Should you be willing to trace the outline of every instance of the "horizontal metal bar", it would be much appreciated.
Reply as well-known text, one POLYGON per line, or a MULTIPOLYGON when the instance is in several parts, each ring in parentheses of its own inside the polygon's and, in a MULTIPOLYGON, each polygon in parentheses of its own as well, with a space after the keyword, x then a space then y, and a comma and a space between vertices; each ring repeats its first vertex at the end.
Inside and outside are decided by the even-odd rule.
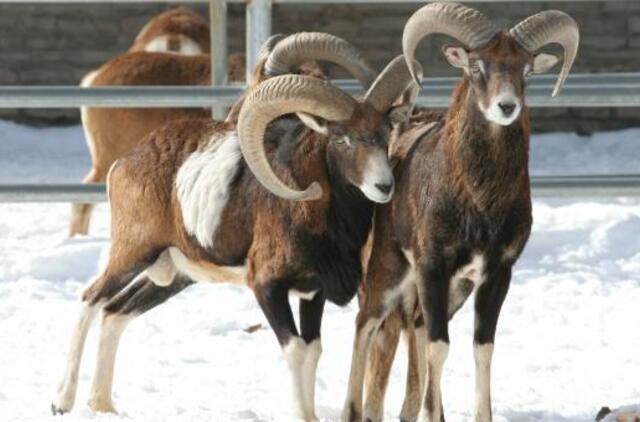
MULTIPOLYGON (((26 3, 49 4, 68 4, 91 3, 194 3, 203 3, 209 0, 0 0, 0 3, 26 3)), ((273 3, 286 4, 384 4, 413 3, 424 3, 424 0, 272 0, 273 3)), ((526 0, 533 2, 543 2, 551 4, 558 2, 595 2, 604 0, 526 0)), ((496 3, 517 2, 521 0, 463 0, 467 3, 496 3)), ((246 3, 250 0, 224 0, 228 3, 246 3)), ((605 0, 611 2, 621 2, 630 0, 605 0)), ((439 0, 442 1, 460 1, 458 0, 439 0)))
POLYGON ((623 196, 632 197, 636 197, 640 196, 640 175, 578 175, 576 176, 535 176, 531 177, 531 187, 533 196, 537 198, 554 197, 562 198, 573 197, 619 197, 623 196))
POLYGON ((0 108, 68 108, 88 106, 117 107, 199 107, 225 106, 232 104, 244 88, 235 86, 208 87, 202 86, 164 86, 160 87, 120 86, 93 88, 87 88, 59 86, 25 87, 6 87, 0 87, 0 108))
MULTIPOLYGON (((640 197, 640 175, 617 175, 581 176, 535 176, 531 178, 532 193, 535 198, 545 198, 556 197, 560 198, 619 197, 640 197)), ((97 203, 106 201, 106 189, 104 184, 52 184, 42 185, 28 184, 4 185, 0 184, 0 202, 74 202, 97 203)))
POLYGON ((37 184, 0 184, 0 202, 82 202, 91 203, 106 202, 106 184, 47 184, 43 185, 37 184))
MULTIPOLYGON (((580 73, 570 74, 564 84, 574 86, 600 84, 607 85, 640 85, 640 73, 636 72, 616 72, 614 73, 607 72, 603 73, 580 73)), ((546 74, 542 75, 534 75, 528 82, 529 87, 543 85, 551 87, 555 84, 558 76, 554 74, 546 74)), ((451 85, 460 80, 460 76, 434 77, 423 78, 423 84, 428 85, 451 85)), ((354 79, 333 79, 332 82, 337 84, 344 85, 352 84, 359 86, 359 82, 354 79)))
MULTIPOLYGON (((246 88, 240 85, 218 87, 192 86, 169 86, 153 87, 133 86, 129 87, 121 86, 90 88, 83 88, 72 86, 0 86, 0 108, 70 108, 87 106, 92 107, 207 107, 231 105, 246 88)), ((568 79, 561 94, 555 98, 550 97, 555 79, 552 75, 533 78, 527 92, 527 104, 533 107, 631 107, 640 106, 640 73, 625 74, 581 75, 574 75, 568 79)), ((439 108, 448 107, 452 88, 459 78, 446 77, 442 78, 425 78, 418 102, 421 106, 439 108)), ((334 84, 353 95, 363 94, 359 84, 353 80, 335 80, 334 84)))

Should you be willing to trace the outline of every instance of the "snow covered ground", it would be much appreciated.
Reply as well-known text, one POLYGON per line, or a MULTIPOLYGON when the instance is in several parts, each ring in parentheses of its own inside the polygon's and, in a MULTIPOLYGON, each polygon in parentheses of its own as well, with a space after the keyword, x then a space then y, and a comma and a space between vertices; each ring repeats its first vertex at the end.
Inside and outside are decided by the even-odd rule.
MULTIPOLYGON (((88 238, 66 239, 69 204, 0 204, 0 421, 280 421, 289 418, 289 398, 287 370, 272 332, 266 328, 249 335, 243 328, 259 323, 267 325, 249 290, 233 285, 195 286, 131 324, 124 335, 116 369, 115 403, 120 415, 95 415, 85 407, 97 342, 96 329, 89 334, 75 410, 62 418, 50 416, 49 405, 63 369, 71 326, 77 312, 77 298, 87 280, 98 273, 108 251, 108 209, 99 205, 88 238)), ((493 400, 496 421, 590 421, 604 404, 613 408, 640 403, 640 199, 561 200, 534 201, 534 233, 515 271, 513 284, 502 313, 494 359, 493 400)), ((0 122, 0 182, 76 182, 88 170, 89 160, 80 128, 34 130, 0 122)), ((640 154, 640 130, 629 130, 584 138, 563 134, 537 136, 532 143, 532 170, 534 174, 637 173, 640 154)), ((324 353, 320 361, 317 391, 318 414, 324 421, 338 420, 346 390, 356 304, 342 308, 328 305, 323 326, 324 353)), ((451 324, 452 343, 444 374, 444 404, 449 421, 468 420, 473 403, 472 311, 468 303, 451 324)), ((386 410, 389 421, 399 413, 404 382, 405 352, 402 345, 391 378, 386 410)))

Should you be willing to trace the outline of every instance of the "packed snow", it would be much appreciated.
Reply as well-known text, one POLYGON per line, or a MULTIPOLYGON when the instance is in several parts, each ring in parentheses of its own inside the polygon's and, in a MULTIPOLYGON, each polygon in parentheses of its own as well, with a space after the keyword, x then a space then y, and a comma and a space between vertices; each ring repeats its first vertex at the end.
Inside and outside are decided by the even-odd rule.
MULTIPOLYGON (((279 421, 291 418, 287 369, 272 331, 266 328, 248 334, 245 329, 256 324, 268 326, 249 289, 234 285, 197 285, 132 323, 123 336, 116 367, 114 401, 120 415, 93 414, 86 404, 97 344, 97 325, 89 336, 80 375, 80 385, 74 411, 62 417, 51 416, 49 407, 63 370, 71 328, 78 311, 78 297, 86 282, 99 273, 108 253, 109 219, 107 205, 97 206, 89 236, 67 240, 69 204, 0 204, 0 421, 279 421)), ((614 408, 640 403, 640 200, 620 198, 582 200, 551 199, 534 201, 534 230, 518 266, 501 316, 494 359, 492 396, 496 421, 591 421, 602 406, 614 408)), ((0 122, 0 183, 35 182, 76 182, 82 178, 90 164, 81 128, 33 129, 0 122)), ((569 134, 536 135, 532 142, 531 167, 533 174, 637 173, 640 154, 640 130, 634 129, 582 138, 569 134)), ((319 364, 317 387, 317 413, 322 420, 338 421, 346 391, 357 302, 342 309, 328 304, 323 325, 323 354, 319 364)), ((469 420, 473 406, 472 305, 468 302, 451 324, 452 343, 443 378, 444 404, 448 421, 469 420)), ((385 409, 387 420, 396 420, 401 405, 407 356, 402 344, 391 377, 385 409)))

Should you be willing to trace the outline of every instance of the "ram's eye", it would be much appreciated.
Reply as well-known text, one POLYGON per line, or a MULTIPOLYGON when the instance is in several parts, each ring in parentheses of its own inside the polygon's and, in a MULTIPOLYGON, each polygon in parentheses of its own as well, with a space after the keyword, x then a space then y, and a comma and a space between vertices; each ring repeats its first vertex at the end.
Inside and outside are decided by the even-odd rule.
POLYGON ((349 142, 347 136, 341 136, 343 137, 336 138, 335 141, 336 144, 340 144, 341 145, 350 143, 349 142))

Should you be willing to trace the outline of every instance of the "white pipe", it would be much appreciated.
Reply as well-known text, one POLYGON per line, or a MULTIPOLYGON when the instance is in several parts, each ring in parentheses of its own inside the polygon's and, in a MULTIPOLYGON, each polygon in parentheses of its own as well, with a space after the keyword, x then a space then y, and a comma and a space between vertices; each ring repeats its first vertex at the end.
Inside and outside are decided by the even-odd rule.
MULTIPOLYGON (((227 10, 226 0, 209 0, 210 43, 211 73, 211 83, 212 87, 219 87, 225 85, 227 81, 227 10)), ((212 107, 212 117, 216 120, 224 120, 226 116, 227 112, 225 107, 212 107)))
POLYGON ((272 0, 249 0, 246 9, 246 80, 249 81, 252 75, 257 62, 258 54, 261 47, 271 34, 272 14, 272 0))

